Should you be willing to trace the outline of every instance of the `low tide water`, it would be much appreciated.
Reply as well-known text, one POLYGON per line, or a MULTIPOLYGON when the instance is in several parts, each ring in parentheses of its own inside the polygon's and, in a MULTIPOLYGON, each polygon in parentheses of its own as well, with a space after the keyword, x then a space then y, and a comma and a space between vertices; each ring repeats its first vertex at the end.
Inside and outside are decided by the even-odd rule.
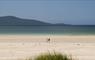
POLYGON ((0 34, 42 34, 42 35, 46 34, 59 35, 95 35, 95 26, 0 26, 0 34))

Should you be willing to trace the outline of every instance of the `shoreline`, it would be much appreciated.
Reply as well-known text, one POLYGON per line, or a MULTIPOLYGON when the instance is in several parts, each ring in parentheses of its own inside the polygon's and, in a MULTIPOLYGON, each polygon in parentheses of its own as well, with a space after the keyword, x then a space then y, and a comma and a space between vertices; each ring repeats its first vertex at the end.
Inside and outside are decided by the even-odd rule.
POLYGON ((36 41, 34 42, 39 41, 39 42, 42 41, 46 41, 49 37, 53 43, 54 41, 57 42, 62 42, 60 41, 67 42, 95 42, 95 35, 31 35, 33 34, 29 35, 21 35, 17 34, 19 35, 0 35, 0 42, 7 41, 11 42, 14 41, 15 42, 16 41, 21 42, 19 41, 23 42, 27 41, 25 42, 32 41, 36 41))
POLYGON ((20 34, 16 33, 18 34, 0 34, 0 36, 3 35, 30 35, 34 36, 32 35, 36 36, 40 35, 41 36, 50 36, 48 35, 53 36, 95 36, 95 34, 20 34))

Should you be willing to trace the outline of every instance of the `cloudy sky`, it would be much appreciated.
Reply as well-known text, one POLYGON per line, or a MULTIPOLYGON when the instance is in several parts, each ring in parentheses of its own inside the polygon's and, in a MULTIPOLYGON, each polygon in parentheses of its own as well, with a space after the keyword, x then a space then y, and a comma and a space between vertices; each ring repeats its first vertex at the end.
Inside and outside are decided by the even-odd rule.
POLYGON ((0 16, 15 16, 23 18, 32 19, 36 19, 42 21, 53 23, 58 23, 73 24, 78 24, 78 25, 80 24, 85 25, 83 24, 88 24, 92 25, 93 23, 95 26, 95 1, 93 0, 0 0, 0 16))

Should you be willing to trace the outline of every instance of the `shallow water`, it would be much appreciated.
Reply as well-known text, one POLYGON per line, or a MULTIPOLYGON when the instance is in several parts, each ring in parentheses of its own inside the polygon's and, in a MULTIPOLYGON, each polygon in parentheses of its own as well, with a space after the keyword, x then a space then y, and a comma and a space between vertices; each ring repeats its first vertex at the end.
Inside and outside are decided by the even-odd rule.
POLYGON ((51 35, 49 34, 56 35, 95 35, 95 26, 0 26, 0 34, 44 34, 42 35, 47 34, 48 34, 51 35))

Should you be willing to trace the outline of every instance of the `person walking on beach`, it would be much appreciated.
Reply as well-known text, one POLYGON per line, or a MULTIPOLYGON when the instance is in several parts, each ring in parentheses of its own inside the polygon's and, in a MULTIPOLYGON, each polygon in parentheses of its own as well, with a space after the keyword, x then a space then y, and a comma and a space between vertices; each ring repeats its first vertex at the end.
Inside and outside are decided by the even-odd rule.
POLYGON ((47 42, 50 42, 50 38, 47 38, 47 42))

